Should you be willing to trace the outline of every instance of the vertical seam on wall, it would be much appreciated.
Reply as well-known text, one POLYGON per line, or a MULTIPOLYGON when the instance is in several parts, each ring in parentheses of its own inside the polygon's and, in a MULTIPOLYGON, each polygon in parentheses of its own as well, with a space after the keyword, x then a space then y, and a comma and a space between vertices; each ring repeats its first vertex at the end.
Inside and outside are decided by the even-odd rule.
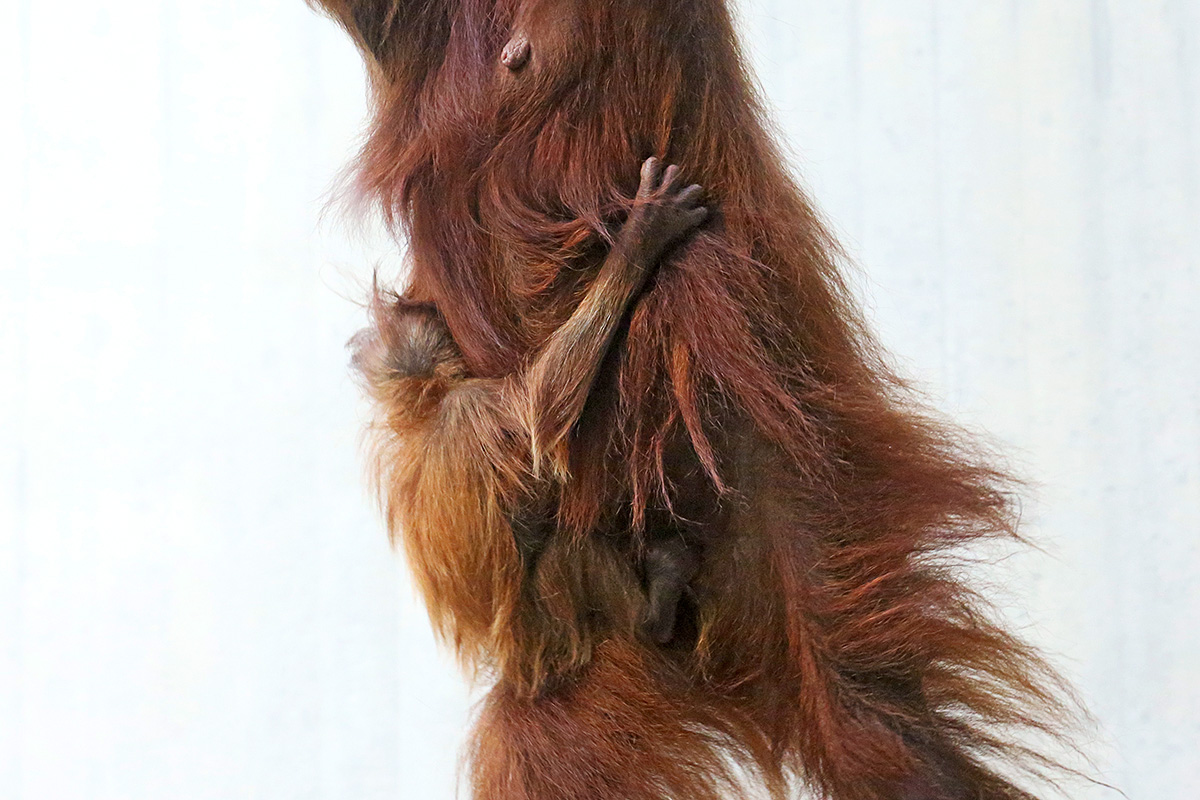
POLYGON ((861 247, 864 235, 866 209, 863 174, 862 139, 862 88, 861 15, 860 0, 851 0, 849 13, 850 29, 850 60, 853 125, 854 174, 855 186, 855 218, 854 222, 856 247, 861 247))
MULTIPOLYGON (((16 433, 14 475, 13 563, 14 567, 13 608, 14 638, 20 641, 25 631, 25 594, 27 582, 27 538, 29 534, 29 479, 28 412, 30 404, 29 329, 32 270, 28 218, 17 224, 16 238, 21 285, 14 299, 22 317, 17 324, 15 394, 14 400, 17 416, 13 426, 16 433)), ((21 162, 16 180, 24 214, 29 215, 31 207, 31 144, 34 140, 31 89, 32 59, 30 43, 32 31, 32 0, 21 0, 18 13, 18 39, 20 70, 20 128, 25 156, 21 162)), ((19 742, 27 713, 25 705, 25 648, 16 644, 14 666, 15 730, 19 742)), ((12 754, 13 781, 19 798, 24 794, 24 746, 18 745, 12 754)))
POLYGON ((945 185, 942 140, 942 115, 940 43, 940 5, 938 0, 931 0, 931 65, 933 108, 933 152, 934 170, 935 240, 937 267, 941 280, 940 294, 942 379, 950 398, 957 406, 959 402, 959 383, 955 360, 956 348, 952 340, 953 332, 950 312, 951 276, 946 254, 945 208, 945 185))

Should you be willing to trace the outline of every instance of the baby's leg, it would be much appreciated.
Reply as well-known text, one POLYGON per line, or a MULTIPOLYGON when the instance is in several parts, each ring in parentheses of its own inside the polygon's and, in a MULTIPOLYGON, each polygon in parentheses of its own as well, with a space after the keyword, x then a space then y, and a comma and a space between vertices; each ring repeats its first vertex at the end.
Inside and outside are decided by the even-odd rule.
POLYGON ((695 576, 701 564, 699 545, 690 542, 681 534, 650 542, 645 560, 648 602, 642 623, 643 630, 650 639, 660 645, 668 644, 674 638, 681 601, 689 583, 695 576))

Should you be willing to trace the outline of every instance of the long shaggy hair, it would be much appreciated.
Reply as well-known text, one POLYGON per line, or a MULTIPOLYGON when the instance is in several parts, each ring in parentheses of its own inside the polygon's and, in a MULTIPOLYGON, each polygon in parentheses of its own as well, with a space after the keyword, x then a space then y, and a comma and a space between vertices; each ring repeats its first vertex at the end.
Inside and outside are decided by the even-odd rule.
POLYGON ((372 343, 359 358, 379 408, 377 464, 392 530, 404 543, 438 629, 470 666, 497 683, 481 714, 470 760, 479 799, 716 800, 737 783, 738 765, 781 799, 797 782, 836 800, 1032 798, 1005 776, 1010 766, 1053 772, 1053 760, 1022 744, 1027 734, 1059 736, 1073 718, 1068 691, 1035 652, 995 623, 986 605, 960 578, 960 548, 983 539, 1017 539, 1011 482, 963 433, 926 412, 882 357, 839 273, 840 250, 773 144, 723 0, 592 0, 582 3, 555 64, 515 89, 497 82, 497 55, 508 37, 519 0, 330 2, 321 3, 355 35, 371 63, 375 116, 357 166, 357 186, 407 243, 411 272, 402 296, 377 292, 372 343), (652 154, 680 166, 707 190, 717 217, 664 264, 638 302, 568 448, 554 457, 554 481, 535 469, 521 435, 488 429, 475 402, 499 416, 512 413, 503 392, 454 398, 455 409, 434 411, 452 374, 421 385, 419 403, 385 359, 400 337, 397 308, 424 308, 458 345, 450 372, 496 382, 521 371, 578 302, 630 207, 641 161, 652 154), (632 631, 640 580, 633 565, 649 529, 689 521, 699 497, 710 498, 720 520, 692 589, 694 628, 683 647, 651 648, 632 631), (554 532, 535 571, 521 561, 508 513, 539 486, 552 486, 554 532), (481 452, 414 433, 429 414, 457 414, 488 443, 481 452))

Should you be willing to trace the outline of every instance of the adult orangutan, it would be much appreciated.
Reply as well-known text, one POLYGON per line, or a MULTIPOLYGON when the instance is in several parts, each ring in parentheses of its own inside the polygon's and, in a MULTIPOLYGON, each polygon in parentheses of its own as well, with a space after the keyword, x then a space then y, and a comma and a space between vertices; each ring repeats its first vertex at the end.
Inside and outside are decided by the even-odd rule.
POLYGON ((358 165, 358 187, 406 240, 412 270, 402 291, 376 290, 372 327, 358 337, 356 361, 378 409, 376 466, 390 529, 403 543, 437 630, 473 672, 494 682, 474 731, 470 768, 476 800, 718 800, 752 778, 780 799, 803 787, 832 800, 984 800, 1034 797, 1007 777, 1011 767, 1054 768, 1052 762, 1012 738, 1023 731, 1055 734, 1068 715, 1057 679, 1032 650, 994 623, 953 567, 956 548, 987 537, 1016 537, 1005 476, 976 455, 960 433, 923 413, 884 362, 838 274, 838 250, 772 144, 737 45, 725 0, 318 0, 355 38, 369 63, 376 115, 358 165))

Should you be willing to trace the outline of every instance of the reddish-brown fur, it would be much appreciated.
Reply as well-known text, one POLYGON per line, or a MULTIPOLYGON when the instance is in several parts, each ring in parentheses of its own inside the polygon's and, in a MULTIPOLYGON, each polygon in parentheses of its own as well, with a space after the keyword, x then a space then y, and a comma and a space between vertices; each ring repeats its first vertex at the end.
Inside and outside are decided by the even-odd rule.
POLYGON ((959 433, 921 410, 877 350, 838 273, 838 250, 773 145, 739 53, 725 0, 319 0, 355 37, 370 63, 377 112, 359 165, 359 186, 408 241, 412 272, 402 296, 377 292, 373 329, 360 341, 359 363, 379 410, 376 465, 392 532, 403 542, 437 629, 470 668, 495 682, 473 734, 471 774, 477 800, 718 800, 749 775, 781 799, 801 785, 834 800, 966 800, 1033 797, 1004 776, 1011 767, 1053 768, 1051 761, 1016 743, 1021 731, 1056 734, 1068 716, 1058 681, 1035 653, 994 623, 955 569, 958 548, 988 537, 1016 537, 1007 481, 959 433), (707 190, 714 218, 659 263, 636 246, 638 167, 650 155, 681 166, 707 190), (660 644, 646 634, 647 597, 657 586, 656 544, 673 541, 700 555, 698 571, 687 570, 677 629, 660 644))

